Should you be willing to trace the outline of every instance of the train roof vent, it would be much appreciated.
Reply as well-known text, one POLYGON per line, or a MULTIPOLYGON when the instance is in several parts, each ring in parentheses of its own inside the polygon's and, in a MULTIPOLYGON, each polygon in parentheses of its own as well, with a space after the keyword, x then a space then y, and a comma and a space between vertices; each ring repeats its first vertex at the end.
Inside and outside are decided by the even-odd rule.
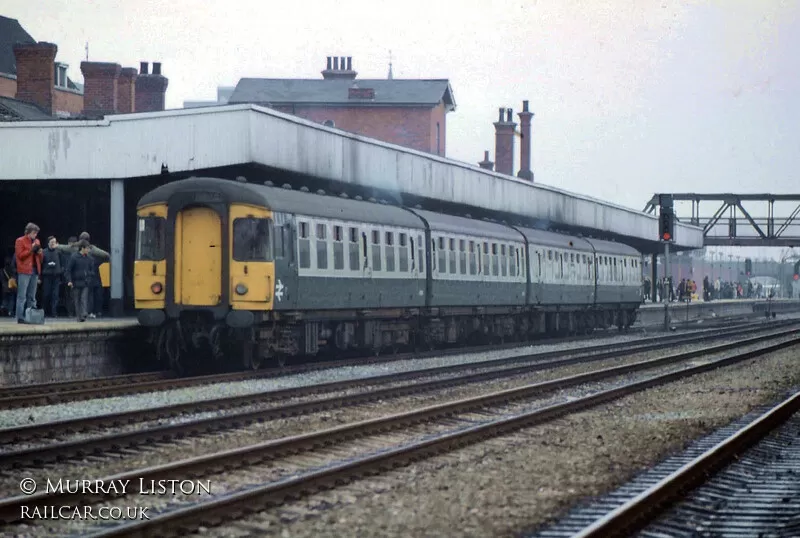
POLYGON ((360 195, 356 195, 354 199, 359 201, 363 201, 363 199, 360 195))
POLYGON ((386 200, 382 199, 379 202, 379 203, 384 205, 388 205, 388 202, 386 200))
POLYGON ((317 194, 322 195, 326 195, 326 192, 322 189, 320 189, 316 191, 317 194))
POLYGON ((349 197, 346 193, 342 193, 338 196, 341 198, 343 198, 348 199, 349 197))
POLYGON ((373 197, 371 197, 367 200, 370 202, 376 203, 376 199, 373 197))
POLYGON ((417 204, 413 207, 416 209, 422 210, 422 208, 420 204, 417 204))
POLYGON ((292 186, 290 184, 286 183, 285 182, 282 186, 282 188, 289 190, 292 190, 292 186))
POLYGON ((247 179, 243 176, 237 176, 236 179, 237 182, 247 183, 247 179))
POLYGON ((308 188, 309 187, 303 186, 300 189, 301 192, 306 192, 306 193, 310 192, 308 188))
POLYGON ((264 184, 265 186, 274 187, 274 183, 271 181, 268 180, 264 182, 264 184))
POLYGON ((471 214, 467 213, 466 215, 465 213, 465 218, 470 218, 470 219, 472 218, 471 214))

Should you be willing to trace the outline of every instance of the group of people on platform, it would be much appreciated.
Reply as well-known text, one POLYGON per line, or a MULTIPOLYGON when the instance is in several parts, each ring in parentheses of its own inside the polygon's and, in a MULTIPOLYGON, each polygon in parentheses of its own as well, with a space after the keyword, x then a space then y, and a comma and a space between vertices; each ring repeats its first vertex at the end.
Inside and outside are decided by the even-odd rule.
POLYGON ((38 238, 40 227, 33 223, 28 223, 22 236, 15 240, 14 256, 6 257, 0 279, 2 286, 2 301, 0 309, 6 316, 16 317, 18 323, 26 323, 25 309, 36 309, 39 291, 45 316, 54 318, 58 317, 62 288, 64 293, 67 316, 75 317, 82 322, 89 318, 95 318, 102 315, 104 294, 99 269, 100 264, 109 260, 109 254, 90 244, 90 234, 84 231, 77 237, 70 237, 67 245, 60 245, 55 236, 49 236, 44 248, 38 238))
MULTIPOLYGON (((722 281, 718 278, 712 283, 707 275, 703 278, 702 295, 704 302, 723 299, 766 298, 765 290, 761 284, 754 285, 748 280, 744 285, 738 282, 722 281)), ((697 291, 697 283, 691 279, 682 279, 675 290, 671 276, 667 279, 668 285, 669 302, 691 302, 693 296, 697 291)), ((645 277, 643 285, 643 301, 662 302, 662 296, 664 288, 664 282, 661 278, 657 280, 655 298, 652 293, 652 281, 645 277)))

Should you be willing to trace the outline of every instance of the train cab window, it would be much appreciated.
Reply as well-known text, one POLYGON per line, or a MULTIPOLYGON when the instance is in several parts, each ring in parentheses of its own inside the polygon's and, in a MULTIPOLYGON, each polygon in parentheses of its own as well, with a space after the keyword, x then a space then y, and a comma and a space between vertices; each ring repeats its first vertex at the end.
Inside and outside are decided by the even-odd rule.
POLYGON ((359 259, 358 229, 350 226, 348 236, 349 269, 352 271, 356 271, 360 270, 359 259))
POLYGON ((371 250, 372 254, 372 269, 375 271, 381 271, 382 269, 381 243, 381 239, 380 232, 376 230, 372 230, 372 246, 371 250))
POLYGON ((455 275, 457 266, 456 263, 456 248, 455 239, 450 238, 448 242, 449 247, 448 251, 449 273, 455 275))
POLYGON ((149 217, 139 217, 138 222, 137 236, 136 259, 138 260, 157 261, 165 259, 166 220, 161 217, 147 216, 149 217))
POLYGON ((344 270, 344 253, 343 230, 341 226, 333 225, 333 248, 334 270, 344 270))
POLYGON ((328 269, 328 252, 327 229, 327 224, 316 224, 316 244, 317 266, 318 269, 328 269))
POLYGON ((234 219, 233 224, 233 259, 237 261, 271 261, 270 231, 270 219, 262 218, 247 217, 234 219))
POLYGON ((310 268, 311 264, 310 259, 310 250, 309 227, 307 222, 300 221, 298 228, 298 238, 299 260, 299 268, 310 268))
POLYGON ((386 263, 386 271, 391 272, 395 272, 395 257, 394 232, 385 232, 385 243, 384 248, 386 263))
POLYGON ((469 273, 467 274, 473 275, 477 274, 477 268, 475 246, 475 241, 469 241, 469 254, 468 252, 469 260, 469 273))
POLYGON ((405 273, 409 271, 409 258, 408 249, 407 234, 403 233, 398 233, 398 271, 405 273))

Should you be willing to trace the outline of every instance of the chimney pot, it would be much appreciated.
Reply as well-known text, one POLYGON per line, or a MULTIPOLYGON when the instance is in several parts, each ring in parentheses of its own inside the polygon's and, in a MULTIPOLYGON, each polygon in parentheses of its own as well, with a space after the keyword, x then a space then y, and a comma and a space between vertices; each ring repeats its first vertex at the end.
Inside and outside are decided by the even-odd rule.
POLYGON ((510 108, 509 107, 506 111, 507 115, 507 122, 509 123, 513 122, 512 113, 513 115, 513 110, 510 108))
POLYGON ((340 66, 341 70, 345 70, 346 66, 346 59, 345 57, 341 57, 340 60, 340 66))
POLYGON ((503 122, 505 109, 503 108, 499 108, 499 117, 498 121, 501 122, 503 122))
POLYGON ((352 70, 352 57, 347 57, 347 69, 348 71, 352 70))
POLYGON ((161 75, 161 63, 159 62, 153 62, 153 69, 152 74, 155 75, 161 75))
POLYGON ((334 57, 333 60, 334 65, 333 69, 337 71, 339 70, 339 59, 338 57, 334 57))
POLYGON ((146 75, 147 73, 148 75, 148 62, 140 62, 140 74, 146 75))
POLYGON ((487 150, 485 150, 484 155, 484 160, 487 161, 489 160, 489 151, 487 150))
POLYGON ((528 100, 524 100, 523 103, 523 112, 528 112, 529 110, 529 102, 528 100))
POLYGON ((331 70, 332 68, 332 58, 333 57, 329 56, 327 58, 327 70, 331 70))

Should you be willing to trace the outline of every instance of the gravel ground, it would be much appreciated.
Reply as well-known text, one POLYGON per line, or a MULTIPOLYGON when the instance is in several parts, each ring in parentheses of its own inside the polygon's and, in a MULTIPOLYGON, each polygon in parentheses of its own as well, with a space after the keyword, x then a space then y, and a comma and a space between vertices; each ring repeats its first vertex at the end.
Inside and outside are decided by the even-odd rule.
MULTIPOLYGON (((420 477, 427 479, 436 475, 425 471, 424 466, 430 471, 432 465, 435 470, 445 470, 458 473, 459 468, 452 466, 465 464, 469 467, 460 471, 470 473, 471 477, 481 476, 476 489, 478 493, 470 492, 480 498, 483 491, 499 484, 486 480, 486 458, 494 449, 495 455, 487 460, 491 462, 503 462, 495 466, 510 462, 507 451, 512 453, 511 459, 525 451, 529 452, 526 457, 531 461, 523 460, 522 464, 538 463, 552 471, 554 469, 569 473, 572 468, 570 462, 564 462, 564 466, 555 465, 530 452, 529 435, 530 430, 510 437, 481 444, 442 458, 436 458, 412 467, 403 473, 395 473, 384 479, 377 478, 315 497, 304 503, 298 503, 269 516, 260 516, 226 530, 214 529, 212 535, 239 535, 236 533, 254 523, 270 535, 278 523, 282 526, 295 521, 301 526, 301 535, 305 535, 308 526, 308 535, 327 535, 338 536, 351 535, 350 530, 341 528, 337 531, 330 529, 332 515, 327 508, 344 505, 343 509, 356 508, 355 504, 361 505, 365 503, 365 495, 369 496, 368 506, 374 504, 386 496, 374 496, 374 494, 388 491, 402 496, 403 474, 411 473, 414 480, 414 492, 408 497, 419 498, 420 492, 427 491, 417 483, 420 477), (322 527, 329 532, 324 533, 318 524, 315 528, 314 523, 320 518, 305 518, 321 513, 327 521, 322 527), (471 452, 478 451, 480 462, 469 457, 471 452), (512 450, 508 451, 509 443, 516 445, 512 450), (439 463, 435 460, 446 460, 439 463)), ((302 455, 294 459, 297 461, 280 462, 276 464, 258 466, 250 468, 245 471, 230 471, 219 477, 204 477, 212 479, 214 495, 219 495, 248 484, 260 483, 292 474, 300 469, 318 465, 331 456, 316 453, 309 455, 302 455)), ((632 376, 626 376, 613 382, 598 383, 575 389, 567 390, 535 403, 513 404, 504 408, 505 413, 516 413, 528 408, 535 408, 550 404, 593 391, 602 390, 630 381, 632 376)), ((386 441, 393 444, 409 438, 412 434, 421 435, 452 428, 453 422, 449 421, 437 426, 422 426, 414 432, 406 431, 389 434, 383 442, 376 440, 368 443, 368 448, 375 449, 385 446, 386 441)), ((541 435, 542 441, 540 442, 544 452, 555 450, 556 454, 550 454, 556 459, 562 448, 571 448, 570 443, 564 441, 558 422, 551 427, 545 426, 537 429, 547 429, 552 430, 541 435), (546 436, 551 438, 549 442, 543 440, 546 436)), ((369 517, 361 519, 367 527, 359 528, 358 535, 375 535, 396 534, 390 526, 383 525, 378 529, 373 527, 369 533, 369 517)), ((336 447, 330 454, 338 458, 345 458, 364 451, 364 446, 355 445, 336 447)), ((62 532, 66 530, 79 531, 74 523, 69 525, 51 523, 46 526, 50 532, 62 532)), ((505 509, 513 496, 509 494, 491 496, 490 500, 500 501, 499 509, 505 509)), ((518 470, 515 465, 511 469, 505 468, 498 471, 505 471, 502 478, 497 478, 505 483, 513 476, 517 476, 518 470)), ((471 490, 461 482, 455 489, 456 499, 464 500, 463 496, 471 490)), ((414 514, 401 514, 402 510, 392 510, 390 506, 381 507, 401 520, 414 514)), ((17 531, 25 531, 20 535, 28 535, 45 530, 38 525, 32 528, 17 528, 17 531)), ((147 499, 153 512, 165 503, 165 499, 147 499)), ((461 505, 461 513, 452 507, 448 510, 460 520, 466 516, 461 505)), ((486 419, 479 414, 469 414, 462 418, 469 420, 486 419)), ((450 486, 444 488, 439 485, 436 490, 436 494, 443 495, 450 490, 450 486)), ((568 481, 572 478, 578 478, 577 483, 581 482, 579 477, 560 476, 560 482, 568 481)), ((396 529, 406 535, 418 535, 415 531, 408 530, 396 529)), ((588 412, 565 420, 584 419, 588 412)), ((658 373, 676 369, 676 367, 658 368, 658 373)), ((403 503, 401 498, 401 506, 406 506, 411 509, 410 500, 403 503)), ((625 405, 619 404, 610 407, 617 411, 625 405)), ((132 501, 121 501, 110 504, 118 505, 132 502, 132 501)), ((504 513, 500 518, 508 520, 510 515, 504 513)), ((290 536, 296 536, 294 529, 290 529, 290 536)), ((477 535, 485 535, 483 527, 477 535)), ((473 516, 479 516, 478 512, 470 511, 473 516)), ((338 522, 345 522, 350 520, 339 518, 338 522)), ((583 477, 585 473, 580 470, 576 471, 583 477)), ((629 412, 626 417, 629 421, 632 416, 629 412)), ((450 485, 457 482, 447 479, 450 485)), ((634 421, 641 418, 633 415, 634 421)), ((611 465, 608 470, 613 470, 615 466, 611 465)), ((523 477, 531 474, 525 471, 523 477)), ((386 517, 377 519, 384 522, 386 517)), ((683 382, 670 387, 680 386, 683 382)), ((575 487, 569 490, 575 493, 575 487)), ((452 493, 449 502, 453 502, 452 493)), ((488 534, 495 535, 494 530, 488 534)), ((140 499, 136 504, 142 504, 140 499)), ((456 521, 450 521, 451 526, 456 521)), ((653 416, 645 419, 652 420, 653 416)), ((598 437, 603 444, 602 437, 598 437)), ((657 372, 652 370, 651 375, 657 372)), ((430 515, 436 518, 435 513, 430 515)), ((644 377, 638 374, 638 378, 644 377)))
POLYGON ((240 381, 148 393, 21 409, 0 411, 0 428, 6 428, 34 423, 39 423, 164 406, 200 400, 258 393, 348 379, 354 379, 450 365, 511 357, 558 350, 579 350, 588 346, 599 344, 632 342, 643 338, 641 334, 630 334, 593 341, 582 341, 543 345, 535 345, 512 349, 445 356, 432 358, 407 360, 319 370, 278 378, 240 381))
MULTIPOLYGON (((17 493, 19 476, 29 476, 41 481, 49 476, 66 476, 95 477, 106 476, 128 470, 228 449, 250 445, 269 440, 337 426, 345 423, 372 418, 381 415, 404 412, 426 406, 569 376, 587 372, 656 358, 693 349, 698 346, 686 345, 663 351, 642 353, 618 359, 611 359, 559 368, 469 385, 438 390, 434 393, 410 396, 308 415, 259 423, 243 428, 218 432, 176 442, 154 443, 123 455, 111 453, 102 457, 94 456, 86 460, 26 469, 16 469, 0 474, 0 494, 13 495, 17 493)), ((584 394, 585 390, 576 387, 564 391, 551 402, 562 401, 569 395, 584 394)), ((95 432, 69 436, 69 441, 98 436, 95 432)), ((137 425, 111 429, 104 432, 127 431, 145 426, 137 425)), ((13 448, 20 449, 39 445, 18 443, 13 448)), ((182 420, 170 420, 147 423, 152 426, 182 420)), ((224 411, 207 415, 222 415, 224 411)), ((365 385, 360 391, 371 388, 365 385)), ((360 390, 351 390, 346 393, 354 393, 360 390)), ((654 375, 652 370, 645 375, 654 375)), ((696 359, 688 364, 697 363, 696 359)))
POLYGON ((743 415, 755 406, 770 402, 788 388, 800 385, 800 365, 795 348, 640 393, 601 407, 431 459, 388 474, 356 482, 220 528, 209 529, 206 535, 230 537, 251 535, 274 536, 513 536, 535 529, 567 511, 572 504, 584 498, 599 495, 619 485, 670 454, 681 450, 690 441, 743 415))

